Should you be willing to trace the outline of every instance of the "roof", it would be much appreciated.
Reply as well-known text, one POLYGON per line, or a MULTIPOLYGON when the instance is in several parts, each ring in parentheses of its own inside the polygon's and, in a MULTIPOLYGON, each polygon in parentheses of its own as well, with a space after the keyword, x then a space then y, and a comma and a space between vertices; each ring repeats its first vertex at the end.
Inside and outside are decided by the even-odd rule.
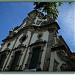
POLYGON ((69 47, 66 43, 61 35, 59 37, 60 41, 66 49, 64 50, 70 55, 72 55, 72 53, 69 47))

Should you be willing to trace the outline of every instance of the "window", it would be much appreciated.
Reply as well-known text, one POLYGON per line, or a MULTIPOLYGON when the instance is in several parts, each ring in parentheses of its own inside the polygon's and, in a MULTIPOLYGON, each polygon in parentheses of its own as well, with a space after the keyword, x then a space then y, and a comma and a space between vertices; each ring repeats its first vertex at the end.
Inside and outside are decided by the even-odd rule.
POLYGON ((34 47, 32 51, 34 51, 32 53, 32 57, 30 62, 29 69, 33 69, 37 68, 39 58, 41 47, 37 46, 39 47, 34 47))
POLYGON ((19 61, 19 59, 21 55, 21 51, 16 51, 12 62, 11 64, 10 71, 15 71, 16 68, 19 61))
POLYGON ((2 68, 6 58, 6 54, 4 53, 5 54, 1 54, 0 59, 0 71, 2 68))
POLYGON ((25 35, 21 37, 20 42, 22 43, 26 40, 27 36, 28 35, 25 35))

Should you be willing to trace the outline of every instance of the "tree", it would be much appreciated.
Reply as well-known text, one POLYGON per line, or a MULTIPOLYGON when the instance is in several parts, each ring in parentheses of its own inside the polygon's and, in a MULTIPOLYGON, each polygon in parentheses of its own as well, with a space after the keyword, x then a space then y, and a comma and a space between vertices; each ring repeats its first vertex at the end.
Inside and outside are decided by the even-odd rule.
POLYGON ((33 8, 36 10, 43 10, 41 11, 47 13, 47 16, 51 17, 49 18, 57 19, 59 12, 57 8, 57 7, 62 5, 64 3, 62 2, 34 2, 35 7, 33 8))

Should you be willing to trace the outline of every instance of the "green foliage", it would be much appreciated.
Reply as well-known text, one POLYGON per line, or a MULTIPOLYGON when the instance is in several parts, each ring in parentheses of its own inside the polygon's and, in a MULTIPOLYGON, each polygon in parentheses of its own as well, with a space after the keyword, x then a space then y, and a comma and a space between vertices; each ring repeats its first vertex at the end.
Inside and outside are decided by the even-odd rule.
POLYGON ((48 14, 46 15, 54 19, 57 19, 59 12, 57 8, 57 7, 62 5, 64 3, 60 2, 34 2, 35 8, 33 9, 38 10, 42 10, 42 12, 46 12, 48 14))

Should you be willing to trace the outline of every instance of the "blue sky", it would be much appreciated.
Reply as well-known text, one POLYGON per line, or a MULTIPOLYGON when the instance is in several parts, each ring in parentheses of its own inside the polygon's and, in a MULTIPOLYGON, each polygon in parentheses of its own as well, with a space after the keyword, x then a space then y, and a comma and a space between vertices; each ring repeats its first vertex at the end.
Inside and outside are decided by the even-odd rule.
MULTIPOLYGON (((6 37, 11 29, 15 27, 16 26, 20 25, 24 19, 25 18, 26 18, 28 13, 33 10, 34 7, 33 2, 0 2, 0 44, 1 44, 3 39, 6 38, 6 37)), ((74 28, 75 24, 74 20, 75 18, 75 14, 74 16, 75 12, 74 13, 75 9, 74 11, 75 7, 75 2, 74 2, 70 4, 69 5, 66 1, 62 6, 58 7, 59 11, 60 11, 57 21, 61 29, 59 30, 59 34, 62 35, 67 44, 73 53, 75 50, 75 37, 74 32, 75 34, 74 28)))

